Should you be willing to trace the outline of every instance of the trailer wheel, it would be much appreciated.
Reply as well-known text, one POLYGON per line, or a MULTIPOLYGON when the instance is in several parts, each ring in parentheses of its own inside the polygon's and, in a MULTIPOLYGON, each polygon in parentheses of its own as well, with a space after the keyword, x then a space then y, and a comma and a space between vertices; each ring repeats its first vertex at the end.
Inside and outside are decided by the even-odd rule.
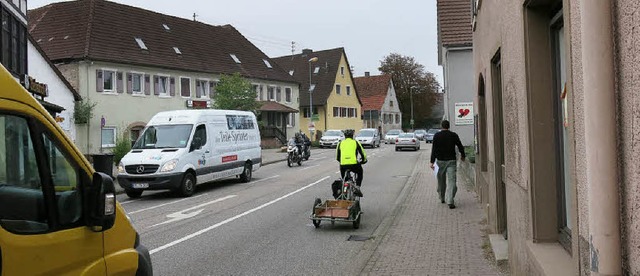
POLYGON ((354 206, 352 209, 354 214, 352 215, 357 216, 357 218, 354 222, 353 220, 353 228, 355 229, 359 229, 360 225, 361 218, 360 207, 359 201, 355 201, 354 206))
MULTIPOLYGON (((312 209, 312 213, 311 216, 313 217, 315 214, 315 210, 316 206, 320 205, 322 202, 320 198, 316 198, 313 205, 312 209)), ((312 220, 312 222, 315 228, 319 228, 320 226, 321 221, 319 220, 312 220)))

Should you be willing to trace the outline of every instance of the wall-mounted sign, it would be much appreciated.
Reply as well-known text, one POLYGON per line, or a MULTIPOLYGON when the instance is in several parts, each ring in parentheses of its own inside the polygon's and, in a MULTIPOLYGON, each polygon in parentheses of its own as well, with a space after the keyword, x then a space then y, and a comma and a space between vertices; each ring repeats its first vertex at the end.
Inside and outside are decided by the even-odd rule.
POLYGON ((40 83, 35 80, 37 79, 30 77, 32 76, 24 75, 23 77, 22 84, 28 91, 32 93, 43 97, 47 97, 48 95, 48 85, 46 84, 40 83))
POLYGON ((455 103, 454 115, 455 117, 455 125, 473 125, 474 121, 473 102, 469 102, 465 103, 455 103))
POLYGON ((192 100, 190 99, 186 101, 186 104, 188 108, 199 109, 204 109, 211 108, 211 102, 207 100, 192 100))

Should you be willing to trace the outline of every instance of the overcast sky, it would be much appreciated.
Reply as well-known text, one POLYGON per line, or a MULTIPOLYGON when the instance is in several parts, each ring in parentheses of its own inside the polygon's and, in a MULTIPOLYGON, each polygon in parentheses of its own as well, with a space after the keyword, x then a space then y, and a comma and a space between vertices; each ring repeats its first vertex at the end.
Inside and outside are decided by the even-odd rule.
MULTIPOLYGON (((295 54, 300 53, 303 48, 319 50, 344 47, 355 76, 362 76, 366 70, 374 75, 379 73, 378 68, 383 57, 393 52, 408 56, 412 56, 430 72, 434 73, 442 85, 442 69, 437 63, 437 37, 436 0, 327 0, 315 1, 293 0, 113 0, 117 2, 135 6, 165 14, 192 19, 195 12, 199 21, 215 25, 231 24, 271 58, 291 54, 291 42, 295 41, 295 54)), ((40 7, 60 0, 28 0, 29 9, 40 7)))

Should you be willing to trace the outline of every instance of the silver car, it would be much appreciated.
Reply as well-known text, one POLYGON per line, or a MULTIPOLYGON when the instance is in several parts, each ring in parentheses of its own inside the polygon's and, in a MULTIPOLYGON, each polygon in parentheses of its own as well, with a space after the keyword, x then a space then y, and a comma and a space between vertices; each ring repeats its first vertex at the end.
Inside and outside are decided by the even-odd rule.
POLYGON ((414 132, 416 136, 420 141, 424 141, 425 139, 425 134, 428 132, 424 129, 416 129, 414 132))
POLYGON ((323 135, 320 140, 319 144, 320 148, 327 147, 336 147, 339 142, 345 139, 345 138, 344 134, 342 130, 327 130, 323 135))
POLYGON ((420 142, 417 138, 414 133, 401 133, 396 140, 395 146, 395 150, 398 151, 405 148, 410 148, 416 151, 420 149, 420 142))
POLYGON ((385 136, 385 144, 391 143, 389 144, 394 144, 399 134, 403 133, 403 131, 399 129, 392 129, 387 132, 385 136))
POLYGON ((379 147, 380 145, 380 138, 377 129, 363 129, 356 135, 355 139, 361 143, 363 147, 368 146, 373 147, 371 148, 379 147))
POLYGON ((440 131, 440 129, 433 129, 433 128, 428 130, 424 137, 425 137, 425 141, 428 143, 432 143, 433 142, 433 138, 436 133, 440 131))

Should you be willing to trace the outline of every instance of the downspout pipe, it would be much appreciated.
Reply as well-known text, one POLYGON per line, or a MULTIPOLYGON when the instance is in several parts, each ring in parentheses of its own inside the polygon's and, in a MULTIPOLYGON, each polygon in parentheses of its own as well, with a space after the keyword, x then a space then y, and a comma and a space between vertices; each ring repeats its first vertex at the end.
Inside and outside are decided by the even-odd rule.
POLYGON ((614 59, 612 1, 592 0, 581 0, 582 60, 583 70, 585 138, 589 210, 589 218, 590 270, 593 275, 622 275, 620 230, 620 207, 617 158, 617 132, 614 59))

